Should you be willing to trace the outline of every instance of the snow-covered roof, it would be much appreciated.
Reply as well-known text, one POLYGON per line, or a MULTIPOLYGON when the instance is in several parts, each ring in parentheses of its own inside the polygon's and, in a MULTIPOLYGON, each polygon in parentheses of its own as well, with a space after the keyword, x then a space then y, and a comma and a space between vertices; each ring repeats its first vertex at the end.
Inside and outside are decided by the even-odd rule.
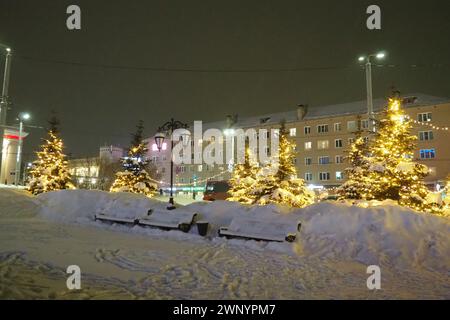
MULTIPOLYGON (((338 104, 319 106, 310 106, 306 107, 306 113, 302 120, 311 120, 329 117, 341 116, 357 114, 363 114, 367 112, 367 101, 365 100, 351 102, 338 104)), ((238 117, 236 122, 233 125, 234 128, 243 128, 256 127, 264 124, 269 125, 277 125, 284 119, 287 123, 292 122, 299 121, 297 107, 296 109, 287 111, 266 114, 247 117, 238 117)), ((404 94, 402 97, 404 99, 403 106, 407 108, 434 105, 450 103, 450 98, 438 97, 420 93, 404 94)), ((216 128, 222 130, 228 128, 228 123, 226 119, 221 121, 207 122, 202 122, 202 129, 205 130, 212 128, 216 128)), ((373 100, 374 112, 379 112, 387 105, 387 98, 377 98, 373 100)), ((190 124, 191 128, 193 128, 193 124, 190 124)))

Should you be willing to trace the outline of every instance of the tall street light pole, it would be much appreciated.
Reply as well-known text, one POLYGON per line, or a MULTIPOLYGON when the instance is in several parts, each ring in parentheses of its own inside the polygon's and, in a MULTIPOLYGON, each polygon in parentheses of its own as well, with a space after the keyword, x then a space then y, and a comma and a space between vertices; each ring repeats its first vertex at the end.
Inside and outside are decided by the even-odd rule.
MULTIPOLYGON (((12 55, 11 48, 0 43, 0 48, 4 48, 6 52, 5 65, 4 73, 2 90, 2 94, 0 102, 0 172, 2 172, 1 168, 4 164, 2 160, 3 160, 5 155, 3 154, 7 150, 3 150, 4 128, 6 125, 6 119, 8 104, 8 95, 9 87, 10 71, 11 61, 12 55)), ((0 178, 3 182, 3 176, 0 173, 0 178)))
POLYGON ((15 174, 15 186, 19 185, 20 180, 21 162, 22 151, 23 141, 23 121, 29 120, 31 116, 30 115, 29 113, 20 113, 18 117, 19 121, 19 137, 17 153, 16 161, 15 174))
POLYGON ((365 62, 366 83, 367 97, 367 111, 369 119, 369 131, 372 132, 374 131, 374 122, 373 101, 372 78, 372 64, 371 59, 375 57, 380 60, 386 56, 384 52, 377 53, 359 57, 359 62, 365 62))
MULTIPOLYGON (((162 147, 165 137, 165 132, 169 134, 171 142, 171 147, 170 151, 171 153, 170 160, 171 158, 170 169, 170 192, 169 205, 168 209, 174 209, 173 188, 173 165, 174 167, 173 158, 173 151, 174 143, 172 135, 175 130, 180 129, 187 129, 188 125, 179 121, 175 121, 172 117, 171 120, 167 122, 158 128, 158 132, 155 136, 155 142, 159 151, 161 151, 162 147)), ((182 137, 184 143, 188 143, 188 138, 186 135, 182 137)))

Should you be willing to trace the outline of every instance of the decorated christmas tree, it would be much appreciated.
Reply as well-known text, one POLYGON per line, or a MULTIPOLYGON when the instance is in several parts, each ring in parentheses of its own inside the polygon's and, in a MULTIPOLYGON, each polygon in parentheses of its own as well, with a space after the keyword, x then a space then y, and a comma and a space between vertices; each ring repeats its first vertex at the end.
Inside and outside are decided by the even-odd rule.
POLYGON ((110 190, 112 192, 127 192, 143 194, 147 196, 153 196, 157 190, 157 186, 149 172, 150 167, 148 162, 146 159, 146 153, 147 149, 143 141, 143 123, 141 120, 137 126, 137 130, 133 137, 127 156, 121 159, 123 171, 116 173, 116 178, 110 190))
POLYGON ((304 207, 314 202, 314 196, 313 192, 307 189, 304 180, 297 177, 297 173, 294 164, 294 143, 288 139, 288 132, 283 121, 279 133, 279 148, 278 157, 272 160, 270 164, 260 170, 257 176, 257 183, 254 189, 256 199, 256 203, 261 204, 276 203, 289 205, 295 207, 304 207))
POLYGON ((38 158, 33 164, 30 173, 31 178, 29 183, 28 190, 35 195, 45 192, 66 189, 74 189, 67 167, 67 162, 63 153, 63 142, 59 135, 58 129, 59 121, 54 114, 49 122, 50 128, 47 133, 48 137, 44 140, 45 144, 41 145, 41 150, 36 153, 38 158))
POLYGON ((250 204, 254 203, 255 199, 254 189, 256 185, 256 177, 259 169, 257 164, 251 155, 250 148, 246 145, 245 152, 244 164, 238 164, 234 166, 232 177, 229 181, 230 185, 230 189, 229 191, 230 197, 226 200, 240 202, 246 204, 250 204))
POLYGON ((375 139, 370 144, 369 151, 371 155, 371 161, 367 183, 370 184, 370 188, 363 191, 363 198, 380 200, 389 199, 396 200, 402 205, 407 206, 420 211, 436 211, 435 205, 426 201, 429 191, 422 180, 428 175, 428 168, 424 165, 413 162, 413 154, 415 147, 416 136, 411 134, 411 121, 406 117, 401 107, 401 100, 397 97, 389 98, 389 102, 383 117, 379 122, 378 128, 375 139))
POLYGON ((368 151, 368 142, 362 135, 363 132, 359 126, 358 130, 355 133, 355 140, 349 147, 347 159, 351 167, 346 168, 345 173, 348 178, 347 181, 340 186, 337 191, 340 197, 348 199, 363 199, 370 189, 371 185, 368 178, 370 162, 368 151))

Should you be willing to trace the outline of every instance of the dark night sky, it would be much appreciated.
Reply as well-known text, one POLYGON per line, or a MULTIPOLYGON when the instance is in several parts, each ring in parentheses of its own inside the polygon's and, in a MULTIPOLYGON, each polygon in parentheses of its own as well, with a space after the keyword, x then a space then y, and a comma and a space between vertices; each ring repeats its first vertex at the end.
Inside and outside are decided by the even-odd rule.
MULTIPOLYGON (((149 135, 163 122, 173 116, 186 122, 194 120, 222 120, 227 113, 245 116, 292 109, 301 102, 313 106, 365 99, 364 73, 355 60, 360 54, 384 49, 388 51, 387 66, 374 68, 374 96, 386 96, 393 85, 403 92, 418 92, 450 97, 450 1, 364 1, 322 1, 230 1, 116 0, 112 1, 46 0, 0 0, 0 42, 9 44, 14 49, 10 94, 13 104, 9 117, 11 123, 18 111, 27 110, 33 114, 33 124, 44 125, 51 109, 57 110, 62 122, 62 133, 69 153, 76 157, 97 153, 100 144, 109 143, 126 145, 137 121, 143 118, 149 135), (66 27, 66 7, 71 4, 80 5, 82 12, 82 31, 69 31, 66 27), (366 7, 377 3, 382 9, 382 31, 366 30, 366 7), (154 71, 147 68, 189 69, 207 71, 249 70, 253 72, 208 72, 154 71), (275 71, 280 69, 301 69, 297 71, 275 71), (273 69, 269 72, 255 72, 263 69, 273 69), (110 68, 109 65, 130 68, 110 68)), ((28 156, 37 146, 45 131, 33 129, 26 143, 28 156)), ((3 74, 3 55, 0 66, 3 74)))

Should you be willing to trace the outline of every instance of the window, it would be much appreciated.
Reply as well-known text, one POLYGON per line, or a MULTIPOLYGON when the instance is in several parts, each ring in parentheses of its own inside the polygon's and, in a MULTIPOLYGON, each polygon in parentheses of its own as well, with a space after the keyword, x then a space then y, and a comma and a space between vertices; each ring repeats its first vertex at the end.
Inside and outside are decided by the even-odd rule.
POLYGON ((348 138, 348 141, 349 145, 353 144, 354 142, 354 138, 348 138))
POLYGON ((304 134, 307 135, 311 133, 311 127, 309 126, 305 126, 304 129, 304 134))
POLYGON ((296 128, 290 128, 290 135, 291 137, 295 137, 296 135, 296 128))
POLYGON ((180 167, 180 172, 183 173, 187 172, 186 171, 186 167, 184 166, 180 166, 179 169, 180 167))
POLYGON ((365 142, 367 144, 369 141, 369 136, 367 136, 363 137, 364 144, 365 142))
POLYGON ((166 170, 165 169, 167 168, 163 167, 162 166, 161 172, 164 174, 166 170))
POLYGON ((435 157, 435 149, 421 149, 420 152, 420 158, 423 159, 434 159, 435 157))
POLYGON ((336 180, 342 180, 343 178, 343 173, 341 171, 337 171, 336 174, 336 180))
POLYGON ((328 172, 320 172, 319 175, 319 180, 321 181, 325 181, 330 180, 330 173, 328 172))
POLYGON ((312 181, 313 177, 312 173, 305 173, 305 181, 312 181))
POLYGON ((307 166, 312 164, 312 158, 308 157, 306 158, 305 159, 305 165, 307 166))
POLYGON ((297 159, 295 156, 292 161, 292 162, 295 166, 297 163, 297 159))
POLYGON ((433 132, 431 131, 420 131, 419 134, 419 139, 422 141, 433 140, 433 132))
POLYGON ((350 131, 356 131, 357 129, 357 125, 356 121, 348 121, 347 124, 347 130, 350 131))
POLYGON ((342 129, 341 123, 334 123, 334 131, 337 132, 341 131, 342 129))
POLYGON ((319 160, 319 164, 321 165, 325 165, 330 163, 330 161, 329 156, 321 156, 317 159, 319 160))
POLYGON ((328 149, 329 147, 329 141, 327 140, 318 140, 317 145, 318 149, 328 149))
POLYGON ((159 161, 159 157, 157 156, 153 156, 152 159, 153 164, 154 163, 158 161, 159 161))
POLYGON ((327 133, 328 131, 328 125, 326 124, 322 124, 324 125, 318 125, 317 128, 317 132, 320 133, 327 133))
POLYGON ((305 150, 311 150, 312 146, 312 142, 305 142, 305 150))
POLYGON ((418 121, 421 122, 428 122, 432 120, 432 113, 430 112, 426 113, 419 113, 418 116, 418 121))
POLYGON ((369 127, 369 120, 367 119, 363 120, 361 120, 361 128, 364 129, 368 129, 369 127))
POLYGON ((339 155, 335 156, 335 162, 336 164, 340 164, 343 163, 343 157, 342 155, 339 155))
POLYGON ((343 146, 343 144, 342 139, 336 139, 335 142, 335 147, 338 148, 342 148, 343 146))
POLYGON ((198 172, 202 172, 202 168, 203 170, 202 166, 203 165, 198 165, 198 172))

